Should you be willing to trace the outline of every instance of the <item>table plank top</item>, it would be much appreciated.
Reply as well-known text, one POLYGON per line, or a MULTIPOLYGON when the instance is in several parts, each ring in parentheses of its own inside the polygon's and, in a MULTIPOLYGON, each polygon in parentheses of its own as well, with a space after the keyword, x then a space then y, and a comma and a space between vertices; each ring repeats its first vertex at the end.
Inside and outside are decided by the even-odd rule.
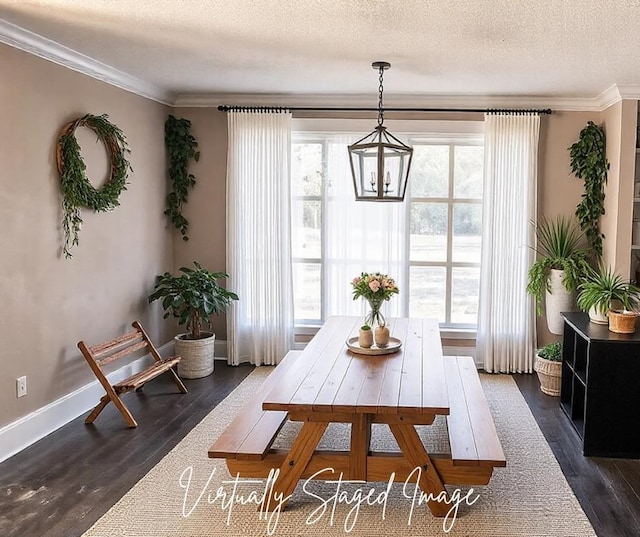
POLYGON ((317 412, 387 414, 449 414, 450 408, 438 322, 434 319, 392 319, 387 324, 392 336, 402 340, 402 348, 396 353, 376 356, 356 354, 348 349, 345 342, 351 337, 356 337, 362 321, 357 317, 337 317, 330 317, 301 354, 286 359, 295 361, 263 401, 263 409, 308 413, 317 412))

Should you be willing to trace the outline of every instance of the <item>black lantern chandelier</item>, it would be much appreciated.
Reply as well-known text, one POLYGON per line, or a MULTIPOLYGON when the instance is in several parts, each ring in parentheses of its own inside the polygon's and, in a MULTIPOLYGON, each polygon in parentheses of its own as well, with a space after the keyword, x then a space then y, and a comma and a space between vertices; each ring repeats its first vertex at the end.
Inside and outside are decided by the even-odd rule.
POLYGON ((383 72, 391 67, 388 62, 374 62, 371 66, 379 71, 378 124, 374 131, 348 147, 353 178, 356 200, 361 201, 403 201, 406 191, 413 150, 387 131, 383 124, 383 72))

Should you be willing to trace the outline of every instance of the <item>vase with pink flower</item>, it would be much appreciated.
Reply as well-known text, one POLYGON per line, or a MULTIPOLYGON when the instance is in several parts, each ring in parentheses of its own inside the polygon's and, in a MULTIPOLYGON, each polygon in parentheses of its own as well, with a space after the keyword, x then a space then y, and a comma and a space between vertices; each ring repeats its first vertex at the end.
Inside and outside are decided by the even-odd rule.
POLYGON ((394 280, 386 274, 377 273, 368 273, 364 272, 352 281, 353 293, 353 299, 363 298, 368 302, 370 309, 365 318, 365 324, 375 328, 374 333, 375 342, 378 347, 387 347, 389 340, 389 331, 387 327, 385 318, 381 310, 383 303, 399 292, 398 288, 394 280))

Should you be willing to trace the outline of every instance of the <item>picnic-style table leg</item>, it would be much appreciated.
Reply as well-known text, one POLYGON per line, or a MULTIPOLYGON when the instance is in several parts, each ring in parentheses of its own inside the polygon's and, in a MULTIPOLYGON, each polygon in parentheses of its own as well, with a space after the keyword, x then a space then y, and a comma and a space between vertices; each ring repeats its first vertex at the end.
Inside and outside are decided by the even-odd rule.
POLYGON ((283 509, 287 502, 287 497, 291 495, 300 479, 328 425, 328 422, 305 422, 302 427, 283 463, 270 493, 266 494, 260 510, 269 512, 278 509, 283 509))
POLYGON ((371 436, 371 424, 372 418, 371 414, 359 413, 353 415, 351 426, 351 433, 349 459, 349 479, 354 480, 361 480, 365 481, 367 477, 367 459, 369 452, 371 436))
POLYGON ((448 495, 441 479, 414 426, 410 424, 388 424, 402 452, 407 460, 413 467, 422 469, 418 483, 422 491, 427 495, 431 494, 431 498, 435 498, 439 496, 447 501, 438 502, 431 499, 428 503, 429 507, 433 515, 439 517, 445 516, 451 508, 448 495))

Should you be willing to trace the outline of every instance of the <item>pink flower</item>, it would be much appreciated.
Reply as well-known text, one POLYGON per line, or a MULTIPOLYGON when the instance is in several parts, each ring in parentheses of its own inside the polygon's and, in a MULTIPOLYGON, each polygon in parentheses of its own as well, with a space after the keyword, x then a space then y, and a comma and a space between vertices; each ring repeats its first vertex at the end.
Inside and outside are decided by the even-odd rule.
POLYGON ((381 283, 377 280, 374 279, 369 282, 369 287, 373 292, 377 292, 380 288, 381 283))
POLYGON ((361 280, 361 278, 359 277, 357 277, 353 279, 352 283, 354 286, 359 284, 361 280))

